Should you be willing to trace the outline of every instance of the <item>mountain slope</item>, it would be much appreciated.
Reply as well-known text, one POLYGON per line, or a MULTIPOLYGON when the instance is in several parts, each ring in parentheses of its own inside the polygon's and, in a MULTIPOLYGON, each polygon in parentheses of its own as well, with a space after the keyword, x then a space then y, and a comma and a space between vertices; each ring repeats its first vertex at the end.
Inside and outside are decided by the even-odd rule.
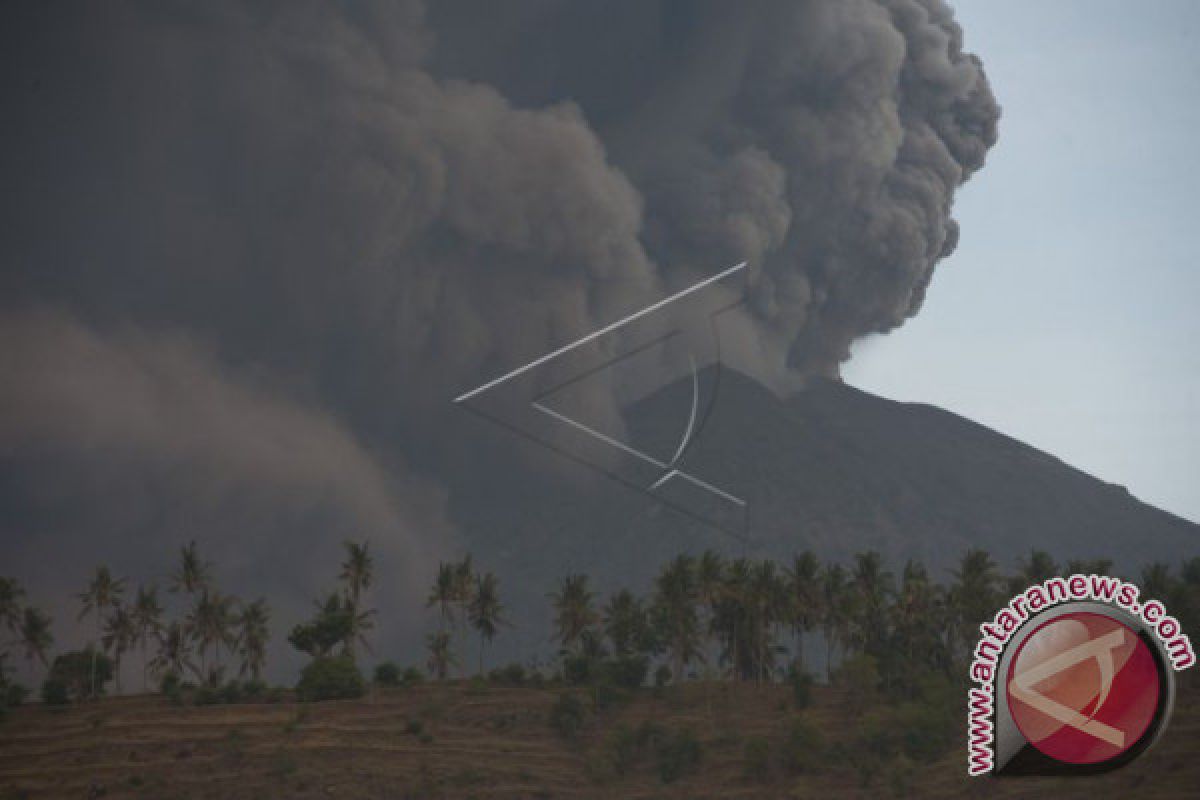
MULTIPOLYGON (((1154 559, 1175 561, 1200 552, 1200 526, 1140 502, 1123 488, 1093 478, 1050 455, 956 415, 931 406, 890 401, 836 382, 821 381, 789 399, 780 399, 744 375, 723 369, 713 410, 681 464, 682 469, 749 501, 747 542, 655 503, 648 495, 612 481, 479 421, 481 447, 453 485, 451 508, 475 557, 499 573, 516 612, 544 613, 545 594, 566 571, 587 571, 601 590, 623 585, 644 589, 661 564, 678 553, 711 547, 727 554, 786 559, 808 547, 824 560, 847 560, 864 549, 879 549, 895 568, 908 558, 920 558, 940 580, 968 547, 986 547, 1006 570, 1036 546, 1060 559, 1110 557, 1125 574, 1154 559)), ((670 385, 627 409, 628 437, 649 453, 671 453, 677 443, 693 392, 690 379, 670 385)))

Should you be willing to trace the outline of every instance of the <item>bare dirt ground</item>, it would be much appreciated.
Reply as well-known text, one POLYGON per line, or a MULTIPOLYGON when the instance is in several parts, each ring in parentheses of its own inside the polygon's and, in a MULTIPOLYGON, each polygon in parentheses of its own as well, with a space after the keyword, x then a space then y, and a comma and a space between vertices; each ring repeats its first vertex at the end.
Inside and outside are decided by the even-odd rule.
MULTIPOLYGON (((689 684, 656 697, 648 689, 629 701, 590 716, 577 740, 564 740, 547 721, 561 689, 509 689, 449 683, 376 691, 359 700, 306 704, 292 702, 179 708, 158 696, 116 698, 59 710, 31 705, 16 710, 0 724, 0 798, 370 798, 779 798, 988 797, 1171 798, 1200 797, 1200 689, 1181 691, 1171 726, 1156 747, 1135 763, 1110 775, 1083 779, 967 780, 961 747, 934 764, 916 765, 909 788, 892 786, 885 777, 865 786, 859 772, 847 763, 828 763, 814 771, 796 776, 772 763, 765 775, 747 776, 746 740, 762 737, 774 748, 782 747, 791 712, 787 690, 776 687, 689 684), (615 773, 608 758, 614 729, 650 719, 668 728, 690 727, 702 745, 703 757, 694 772, 664 785, 652 758, 642 759, 623 774, 615 773)), ((856 720, 840 690, 817 688, 813 706, 804 712, 831 742, 852 734, 856 720)))

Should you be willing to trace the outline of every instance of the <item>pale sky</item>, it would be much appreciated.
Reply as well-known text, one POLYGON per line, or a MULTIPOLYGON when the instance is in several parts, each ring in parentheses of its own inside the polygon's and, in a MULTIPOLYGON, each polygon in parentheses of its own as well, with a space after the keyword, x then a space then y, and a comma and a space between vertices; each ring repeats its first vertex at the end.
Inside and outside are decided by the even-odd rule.
POLYGON ((968 49, 980 55, 1004 111, 998 142, 984 169, 960 192, 954 213, 963 227, 960 247, 939 269, 922 312, 899 331, 860 343, 843 373, 848 383, 889 398, 934 403, 1039 447, 1106 481, 1124 485, 1142 500, 1200 522, 1200 290, 1196 240, 1200 238, 1200 2, 1179 0, 1132 3, 1127 0, 959 0, 955 4, 968 49))

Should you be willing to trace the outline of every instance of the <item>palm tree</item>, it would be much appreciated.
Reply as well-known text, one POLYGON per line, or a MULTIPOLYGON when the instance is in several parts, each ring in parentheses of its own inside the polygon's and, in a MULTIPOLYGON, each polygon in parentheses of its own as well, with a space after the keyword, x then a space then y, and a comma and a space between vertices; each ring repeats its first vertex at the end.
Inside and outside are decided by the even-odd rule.
POLYGON ((558 591, 549 594, 555 613, 555 638, 564 650, 571 650, 598 621, 598 616, 594 608, 594 596, 588 587, 588 577, 584 574, 568 574, 564 578, 558 591))
POLYGON ((641 649, 646 642, 646 613, 640 599, 627 589, 623 589, 612 595, 603 612, 603 622, 605 633, 612 645, 614 654, 619 657, 627 656, 641 649))
POLYGON ((751 597, 751 581, 752 565, 746 558, 737 558, 726 565, 710 624, 722 644, 721 660, 729 664, 734 679, 744 679, 753 676, 756 670, 752 649, 746 641, 750 628, 750 622, 748 610, 751 597))
POLYGON ((697 559, 695 569, 697 600, 704 613, 702 633, 704 640, 706 661, 709 654, 711 640, 715 633, 714 626, 716 607, 722 594, 725 566, 723 560, 719 554, 707 548, 697 559))
POLYGON ((231 627, 233 616, 234 598, 222 595, 214 590, 202 588, 195 605, 187 618, 187 629, 200 646, 201 662, 201 672, 206 680, 211 680, 220 673, 220 645, 231 643, 231 627), (216 664, 212 673, 208 669, 207 655, 210 647, 215 648, 216 664))
POLYGON ((32 680, 35 659, 44 666, 48 665, 46 653, 54 641, 51 632, 51 620, 49 616, 40 610, 27 605, 23 610, 18 632, 19 642, 23 649, 29 665, 30 676, 32 680))
POLYGON ((449 632, 440 631, 427 637, 427 644, 429 651, 427 666, 430 675, 439 680, 445 680, 451 667, 456 665, 457 661, 451 648, 451 636, 449 632))
POLYGON ((1145 566, 1142 570, 1140 584, 1142 594, 1146 597, 1170 603, 1173 593, 1173 581, 1171 577, 1169 565, 1161 562, 1154 562, 1145 566))
POLYGON ((998 603, 998 587, 999 579, 995 563, 985 550, 972 548, 963 555, 958 569, 952 572, 955 579, 949 590, 949 599, 957 653, 960 657, 973 646, 978 626, 994 614, 998 603))
POLYGON ((491 642, 498 630, 499 626, 506 623, 502 618, 503 607, 499 599, 497 578, 493 573, 488 572, 478 577, 469 612, 471 626, 480 634, 479 665, 479 675, 483 673, 483 651, 485 643, 491 642))
POLYGON ((820 616, 820 588, 818 583, 819 561, 810 550, 793 557, 792 567, 786 573, 790 606, 789 620, 796 645, 796 667, 802 673, 805 669, 803 650, 804 634, 814 628, 820 616))
POLYGON ((851 581, 853 601, 851 619, 853 623, 852 633, 856 644, 862 652, 878 656, 883 646, 887 633, 887 626, 885 613, 888 599, 892 592, 892 575, 883 569, 881 555, 875 551, 856 554, 854 571, 851 581))
POLYGON ((664 566, 656 580, 653 601, 655 617, 663 636, 663 644, 671 656, 674 680, 681 680, 687 665, 702 654, 700 650, 699 621, 697 613, 697 594, 694 561, 690 555, 680 555, 664 566))
POLYGON ((462 560, 454 564, 453 573, 453 593, 454 601, 457 606, 461 651, 466 652, 466 645, 467 627, 469 623, 469 609, 472 602, 475 585, 475 580, 471 554, 467 553, 462 560))
POLYGON ((441 623, 441 630, 445 630, 446 626, 454 624, 454 606, 456 593, 455 578, 455 564, 440 562, 437 575, 434 584, 426 601, 426 608, 438 607, 441 623))
POLYGON ((189 595, 195 594, 209 588, 211 581, 211 564, 202 560, 199 554, 195 540, 193 540, 181 548, 179 569, 172 574, 170 590, 173 593, 182 592, 189 595))
POLYGON ((826 647, 826 673, 827 681, 831 680, 831 663, 834 650, 844 638, 848 617, 846 608, 847 583, 845 571, 839 563, 826 566, 821 575, 821 625, 826 647))
POLYGON ((22 621, 22 603, 26 593, 15 578, 0 577, 0 624, 7 628, 11 634, 17 634, 22 621))
POLYGON ((102 641, 105 651, 112 651, 114 658, 114 672, 116 684, 116 691, 119 696, 122 692, 121 675, 121 664, 123 655, 133 644, 137 637, 137 625, 133 616, 122 605, 116 605, 106 621, 102 641))
POLYGON ((1051 555, 1045 551, 1034 548, 1030 552, 1029 557, 1020 559, 1018 572, 1009 582, 1010 594, 1016 594, 1028 587, 1048 580, 1058 574, 1058 566, 1051 555))
POLYGON ((138 586, 132 613, 133 620, 136 630, 135 641, 141 647, 143 666, 143 691, 147 690, 148 655, 147 650, 148 643, 151 637, 157 637, 161 629, 161 618, 163 611, 158 599, 158 590, 155 585, 148 587, 138 586))
POLYGON ((190 634, 185 626, 174 620, 159 635, 159 649, 149 665, 156 677, 169 673, 182 677, 188 670, 194 674, 202 675, 191 659, 190 634))
POLYGON ((262 668, 265 662, 265 649, 269 636, 269 627, 270 611, 264 598, 259 599, 243 607, 234 620, 236 645, 241 662, 238 676, 243 676, 248 672, 255 681, 259 680, 262 668))
MULTIPOLYGON (((126 579, 114 579, 108 567, 104 565, 97 567, 86 591, 78 595, 83 607, 78 618, 81 620, 90 613, 94 613, 98 634, 103 637, 103 615, 105 611, 118 605, 124 590, 126 579)), ((92 652, 91 681, 91 695, 95 697, 95 663, 97 652, 94 648, 92 652)))
POLYGON ((357 609, 361 595, 372 584, 374 562, 369 550, 369 543, 364 540, 361 544, 351 541, 344 541, 347 556, 346 560, 342 565, 342 571, 338 577, 346 584, 347 595, 351 602, 351 606, 357 609))

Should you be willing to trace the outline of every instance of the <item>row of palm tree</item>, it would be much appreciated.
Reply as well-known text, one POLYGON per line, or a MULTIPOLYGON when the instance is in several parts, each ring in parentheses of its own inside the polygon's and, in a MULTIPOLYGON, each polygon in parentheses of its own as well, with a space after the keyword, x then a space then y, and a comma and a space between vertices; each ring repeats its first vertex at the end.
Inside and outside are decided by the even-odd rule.
MULTIPOLYGON (((178 569, 170 575, 169 592, 182 596, 184 607, 179 619, 168 620, 156 583, 138 585, 130 602, 127 594, 128 578, 116 577, 107 566, 98 566, 77 598, 80 604, 79 620, 90 620, 94 626, 94 639, 88 644, 92 654, 89 695, 98 696, 96 660, 102 653, 112 657, 117 694, 122 693, 122 661, 131 651, 140 651, 143 689, 147 688, 150 676, 160 677, 170 672, 181 678, 190 675, 201 681, 219 681, 224 669, 222 647, 238 659, 239 674, 258 680, 265 665, 271 611, 263 598, 247 603, 220 592, 213 578, 211 565, 202 559, 194 541, 181 548, 178 569)), ((22 647, 32 672, 34 661, 48 667, 48 654, 53 642, 50 615, 24 603, 25 592, 14 578, 0 578, 0 620, 22 647)))
POLYGON ((443 680, 453 666, 462 666, 453 650, 454 634, 457 631, 464 650, 468 627, 479 635, 478 661, 479 671, 483 671, 484 652, 486 645, 492 642, 502 626, 510 625, 504 617, 504 607, 500 600, 498 578, 491 572, 476 573, 470 554, 458 561, 440 563, 433 585, 426 601, 426 609, 436 609, 439 617, 439 630, 426 637, 429 656, 427 664, 430 674, 443 680))
MULTIPOLYGON (((922 675, 935 671, 952 676, 963 672, 980 627, 1013 593, 1060 573, 1060 567, 1049 554, 1036 549, 1020 561, 1017 572, 1005 577, 988 552, 975 548, 965 553, 944 583, 934 582, 921 562, 908 560, 898 577, 886 569, 879 552, 858 553, 849 565, 821 563, 811 552, 799 553, 784 567, 771 560, 727 559, 714 552, 677 556, 661 568, 647 597, 641 598, 624 589, 613 593, 603 605, 584 574, 567 574, 549 597, 554 609, 554 640, 565 654, 611 653, 661 658, 676 677, 702 670, 707 675, 763 682, 793 671, 806 672, 805 641, 820 640, 825 654, 824 671, 829 678, 835 661, 858 655, 873 657, 886 687, 913 692, 922 675)), ((1165 564, 1152 564, 1143 571, 1140 582, 1144 595, 1162 598, 1185 624, 1200 624, 1200 557, 1185 562, 1177 580, 1165 564)), ((1061 574, 1111 572, 1111 561, 1067 561, 1061 574)))
MULTIPOLYGON (((961 672, 978 635, 978 627, 1014 592, 1058 574, 1111 572, 1107 560, 1057 562, 1046 552, 1033 550, 1011 575, 1004 575, 988 552, 975 548, 966 552, 944 582, 935 582, 921 563, 909 560, 897 576, 888 570, 878 552, 859 553, 849 564, 821 563, 812 552, 801 552, 784 565, 769 559, 728 558, 712 551, 680 555, 663 565, 644 597, 623 588, 602 599, 584 573, 567 573, 548 596, 554 612, 552 638, 562 656, 637 656, 660 661, 677 679, 692 674, 762 683, 791 671, 812 672, 807 648, 820 643, 827 678, 837 662, 862 654, 874 658, 886 686, 903 692, 930 670, 952 675, 961 672)), ((229 656, 237 660, 238 675, 259 679, 265 664, 271 612, 263 598, 247 604, 218 590, 211 568, 192 542, 182 548, 167 591, 180 598, 180 613, 169 621, 156 584, 137 585, 128 603, 128 581, 100 565, 79 597, 79 620, 90 620, 96 633, 92 652, 111 655, 120 692, 121 662, 131 652, 140 653, 144 689, 152 676, 192 676, 201 681, 219 681, 229 656)), ((436 613, 439 627, 427 637, 429 674, 443 680, 458 665, 471 630, 478 636, 478 670, 483 671, 486 650, 503 628, 510 627, 494 573, 476 571, 470 554, 459 560, 440 564, 425 605, 436 613)), ((378 612, 366 604, 374 576, 374 560, 367 543, 345 542, 338 588, 318 603, 315 618, 294 628, 288 641, 317 658, 339 650, 353 659, 361 649, 371 653, 369 638, 378 612)), ((0 578, 0 623, 34 670, 36 662, 45 666, 53 641, 50 616, 25 602, 25 592, 14 578, 0 578)), ((1162 599, 1189 629, 1200 625, 1200 557, 1184 561, 1177 578, 1166 564, 1150 564, 1140 575, 1142 594, 1162 599)), ((0 666, 7 663, 8 653, 0 651, 0 666)), ((93 668, 91 695, 98 694, 93 668)))

